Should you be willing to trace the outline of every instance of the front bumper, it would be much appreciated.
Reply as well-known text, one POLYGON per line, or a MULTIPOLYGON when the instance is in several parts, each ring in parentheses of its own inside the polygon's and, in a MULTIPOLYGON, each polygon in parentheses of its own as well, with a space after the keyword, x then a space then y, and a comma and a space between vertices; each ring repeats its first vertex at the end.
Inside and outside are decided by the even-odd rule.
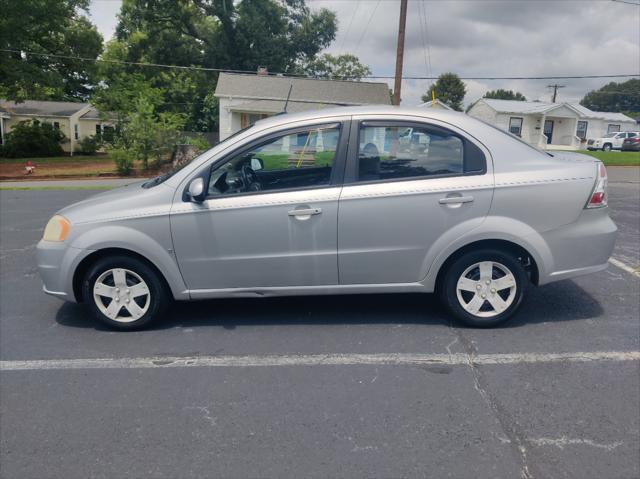
POLYGON ((54 242, 41 240, 36 247, 37 266, 43 283, 43 291, 48 294, 67 301, 76 302, 73 286, 73 275, 78 265, 91 251, 71 247, 63 242, 54 242))

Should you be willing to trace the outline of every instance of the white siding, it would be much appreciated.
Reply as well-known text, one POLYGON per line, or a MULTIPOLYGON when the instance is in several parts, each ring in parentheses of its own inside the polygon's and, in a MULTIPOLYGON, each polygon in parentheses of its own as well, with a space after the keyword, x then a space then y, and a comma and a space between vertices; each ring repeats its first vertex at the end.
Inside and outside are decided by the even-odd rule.
POLYGON ((495 124, 496 114, 495 110, 494 110, 487 105, 481 100, 474 104, 468 112, 468 115, 482 120, 491 124, 495 124))

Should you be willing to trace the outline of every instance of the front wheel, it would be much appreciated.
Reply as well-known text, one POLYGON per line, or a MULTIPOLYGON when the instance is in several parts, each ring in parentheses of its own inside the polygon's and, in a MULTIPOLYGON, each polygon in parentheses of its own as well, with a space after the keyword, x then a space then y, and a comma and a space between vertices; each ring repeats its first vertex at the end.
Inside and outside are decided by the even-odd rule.
POLYGON ((98 320, 114 329, 127 330, 139 329, 162 315, 168 306, 169 296, 163 281, 155 270, 142 261, 128 256, 117 256, 100 259, 90 268, 83 282, 83 298, 98 320))
POLYGON ((603 147, 603 151, 607 151, 605 152, 611 151, 612 147, 612 145, 607 143, 603 147))
POLYGON ((441 288, 441 297, 445 305, 456 318, 468 325, 476 327, 491 327, 503 323, 512 317, 522 302, 528 282, 528 276, 523 265, 515 255, 505 252, 487 249, 464 254, 453 262, 446 271, 441 288))

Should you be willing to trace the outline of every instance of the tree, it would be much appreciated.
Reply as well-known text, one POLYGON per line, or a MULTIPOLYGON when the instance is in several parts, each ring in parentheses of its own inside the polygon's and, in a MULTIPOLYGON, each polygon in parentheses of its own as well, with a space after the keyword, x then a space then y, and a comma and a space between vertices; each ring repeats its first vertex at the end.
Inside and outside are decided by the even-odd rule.
POLYGON ((622 83, 611 82, 596 91, 590 91, 580 102, 581 105, 595 111, 621 112, 626 113, 635 118, 640 115, 640 79, 631 79, 622 83))
POLYGON ((94 62, 74 59, 69 57, 97 58, 102 50, 102 38, 94 26, 81 12, 88 8, 89 0, 0 0, 0 48, 8 51, 0 51, 0 97, 18 101, 26 99, 86 100, 95 79, 96 66, 94 62), (61 55, 52 58, 49 54, 61 55))
MULTIPOLYGON (((291 73, 311 60, 335 38, 337 23, 335 13, 325 9, 310 11, 304 0, 245 0, 238 2, 227 0, 154 0, 152 9, 148 0, 124 0, 120 14, 115 39, 107 45, 104 58, 132 62, 147 62, 209 68, 256 71, 259 66, 266 66, 271 72, 291 73)), ((187 116, 185 128, 195 131, 209 131, 217 127, 217 100, 213 95, 218 74, 212 71, 159 69, 132 65, 102 64, 99 71, 102 84, 100 95, 104 101, 113 89, 116 97, 136 97, 126 93, 129 77, 144 81, 162 92, 162 101, 157 107, 159 112, 184 112, 187 116)))
POLYGON ((372 73, 368 66, 361 63, 357 57, 351 54, 344 54, 336 56, 329 54, 322 54, 299 68, 299 72, 313 77, 326 79, 355 80, 359 81, 372 73))
POLYGON ((430 86, 428 93, 422 96, 422 101, 424 102, 431 101, 433 92, 435 89, 435 97, 452 108, 458 111, 462 111, 462 106, 466 91, 466 87, 464 83, 457 74, 449 72, 440 75, 435 83, 430 86))
POLYGON ((510 100, 522 101, 526 101, 526 97, 519 92, 513 92, 512 90, 499 89, 493 90, 486 92, 483 98, 493 99, 510 100))

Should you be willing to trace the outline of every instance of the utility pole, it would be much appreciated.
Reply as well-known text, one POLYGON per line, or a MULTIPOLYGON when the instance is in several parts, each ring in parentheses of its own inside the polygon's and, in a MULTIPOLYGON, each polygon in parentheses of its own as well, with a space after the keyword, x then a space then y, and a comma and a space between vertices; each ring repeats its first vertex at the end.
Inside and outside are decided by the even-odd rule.
POLYGON ((557 91, 560 87, 561 88, 565 87, 565 85, 561 85, 556 84, 552 85, 547 85, 547 88, 553 88, 552 104, 556 102, 557 95, 557 91))
POLYGON ((399 106, 401 99, 401 89, 403 66, 404 45, 407 10, 407 6, 408 0, 401 0, 400 7, 400 13, 399 28, 397 44, 397 52, 394 89, 394 104, 399 106))

